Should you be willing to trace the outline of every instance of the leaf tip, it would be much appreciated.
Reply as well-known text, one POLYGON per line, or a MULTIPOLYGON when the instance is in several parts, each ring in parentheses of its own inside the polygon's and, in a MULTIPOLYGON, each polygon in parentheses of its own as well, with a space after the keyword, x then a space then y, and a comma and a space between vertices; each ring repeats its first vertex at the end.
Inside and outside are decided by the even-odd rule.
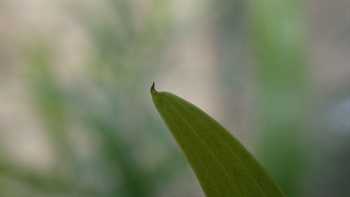
POLYGON ((151 94, 154 94, 158 92, 155 90, 155 82, 153 82, 151 87, 150 90, 151 94))

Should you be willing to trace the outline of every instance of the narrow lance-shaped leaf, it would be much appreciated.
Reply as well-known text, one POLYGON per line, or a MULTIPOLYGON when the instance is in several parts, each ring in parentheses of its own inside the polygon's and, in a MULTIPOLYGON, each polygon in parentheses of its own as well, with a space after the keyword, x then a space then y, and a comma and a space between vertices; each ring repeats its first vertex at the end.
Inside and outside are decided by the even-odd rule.
POLYGON ((151 92, 154 104, 169 129, 188 160, 204 192, 208 197, 237 196, 242 196, 246 197, 253 196, 264 196, 268 197, 279 196, 284 196, 283 192, 279 189, 261 166, 247 150, 223 127, 199 108, 177 96, 167 92, 157 92, 154 88, 154 82, 151 88, 151 92))

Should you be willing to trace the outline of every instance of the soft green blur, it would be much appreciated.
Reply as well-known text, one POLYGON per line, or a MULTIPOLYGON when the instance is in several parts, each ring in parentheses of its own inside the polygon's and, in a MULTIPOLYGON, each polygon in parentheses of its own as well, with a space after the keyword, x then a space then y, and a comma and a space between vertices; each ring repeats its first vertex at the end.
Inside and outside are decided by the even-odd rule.
POLYGON ((346 2, 331 3, 291 1, 194 1, 154 0, 150 1, 46 1, 1 1, 0 84, 1 91, 0 152, 0 196, 23 195, 43 196, 54 195, 101 196, 203 196, 202 192, 187 162, 154 109, 149 92, 153 80, 162 89, 173 92, 204 109, 235 135, 259 160, 288 196, 348 196, 350 156, 349 131, 349 88, 348 84, 349 24, 349 10, 344 9, 346 2))
POLYGON ((308 82, 306 78, 308 69, 305 58, 308 55, 305 34, 307 29, 304 24, 303 15, 302 11, 297 1, 283 1, 279 2, 265 1, 261 1, 258 3, 251 3, 253 27, 253 42, 255 47, 258 60, 257 65, 257 77, 260 82, 257 86, 258 106, 258 126, 261 133, 258 149, 262 163, 289 196, 297 196, 301 183, 302 185, 301 176, 304 170, 304 164, 308 158, 308 153, 302 140, 305 133, 305 120, 307 116, 307 108, 306 91, 308 86, 308 82))

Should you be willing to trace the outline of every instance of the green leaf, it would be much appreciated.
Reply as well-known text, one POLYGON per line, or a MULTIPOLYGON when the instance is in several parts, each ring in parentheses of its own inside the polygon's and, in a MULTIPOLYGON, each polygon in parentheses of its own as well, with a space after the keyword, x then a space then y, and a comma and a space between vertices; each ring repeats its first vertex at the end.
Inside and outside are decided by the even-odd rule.
POLYGON ((247 150, 224 128, 217 122, 197 107, 177 96, 167 92, 157 92, 154 88, 154 82, 151 88, 151 92, 154 104, 169 129, 188 160, 204 192, 208 197, 235 196, 264 196, 268 197, 277 196, 284 196, 283 192, 279 189, 261 166, 247 150))

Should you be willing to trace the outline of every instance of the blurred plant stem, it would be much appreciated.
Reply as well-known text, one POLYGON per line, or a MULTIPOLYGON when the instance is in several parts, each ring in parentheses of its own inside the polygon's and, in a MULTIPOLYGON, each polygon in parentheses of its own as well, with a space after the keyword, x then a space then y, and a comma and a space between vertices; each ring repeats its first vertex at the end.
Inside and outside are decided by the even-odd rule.
POLYGON ((307 85, 305 74, 307 70, 306 64, 305 35, 305 30, 302 12, 300 9, 298 1, 254 1, 250 3, 253 35, 253 40, 252 44, 256 56, 257 68, 257 88, 258 98, 257 102, 258 112, 258 127, 261 135, 258 142, 258 149, 260 160, 270 174, 285 192, 287 196, 298 196, 299 187, 301 182, 301 177, 307 155, 302 143, 302 135, 306 132, 304 123, 306 112, 306 97, 305 92, 307 85))

